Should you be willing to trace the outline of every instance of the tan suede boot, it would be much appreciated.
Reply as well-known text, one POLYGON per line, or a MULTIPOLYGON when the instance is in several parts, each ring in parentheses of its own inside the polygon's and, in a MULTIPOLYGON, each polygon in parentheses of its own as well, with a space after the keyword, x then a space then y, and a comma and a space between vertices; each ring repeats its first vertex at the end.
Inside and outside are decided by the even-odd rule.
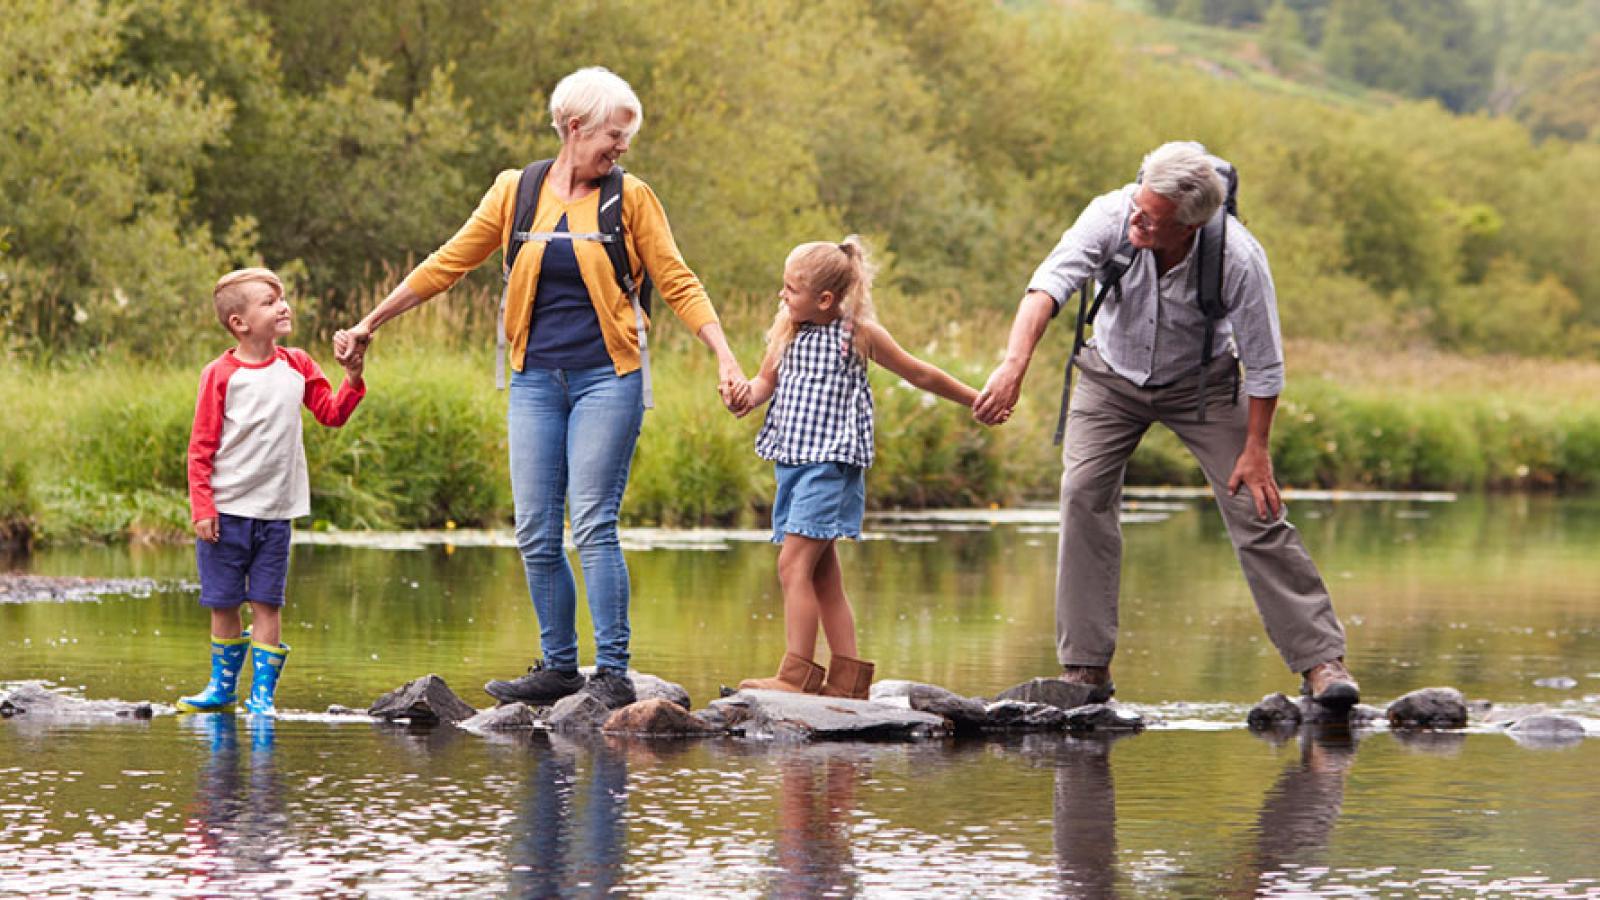
POLYGON ((826 683, 822 686, 821 693, 826 696, 868 700, 875 667, 874 663, 835 654, 831 659, 826 675, 826 683))
POLYGON ((786 653, 780 665, 777 675, 771 678, 747 679, 740 682, 739 689, 772 690, 799 693, 816 694, 822 687, 826 673, 824 668, 809 660, 792 653, 786 653))

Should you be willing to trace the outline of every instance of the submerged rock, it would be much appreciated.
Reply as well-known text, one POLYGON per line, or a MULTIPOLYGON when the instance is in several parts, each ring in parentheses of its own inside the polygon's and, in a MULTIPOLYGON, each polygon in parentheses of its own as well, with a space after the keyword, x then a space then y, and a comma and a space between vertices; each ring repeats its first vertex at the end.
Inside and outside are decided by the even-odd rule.
POLYGON ((602 730, 608 733, 673 736, 698 735, 722 731, 689 713, 687 709, 678 703, 663 698, 654 698, 640 701, 615 711, 604 722, 602 730))
POLYGON ((486 709, 467 719, 456 723, 461 729, 478 732, 533 729, 539 727, 539 721, 534 710, 524 703, 512 703, 486 709))
POLYGON ((1533 684, 1538 687, 1561 690, 1569 690, 1575 688, 1578 683, 1575 679, 1565 676, 1558 677, 1542 678, 1534 681, 1533 684))
POLYGON ((590 693, 581 691, 562 698, 552 706, 545 723, 554 730, 568 732, 599 731, 612 712, 602 700, 590 693))
POLYGON ((452 691, 442 677, 430 673, 378 698, 369 708, 368 715, 387 720, 408 719, 415 723, 424 724, 436 723, 440 721, 459 722, 472 718, 478 712, 452 691))
POLYGON ((1100 689, 1093 686, 1069 683, 1056 678, 1036 678, 1002 692, 995 697, 995 701, 1014 700, 1031 703, 1042 703, 1066 710, 1091 704, 1090 696, 1100 689))
POLYGON ((1506 732, 1520 744, 1536 747, 1564 746, 1583 741, 1586 736, 1586 730, 1581 722, 1569 716, 1550 713, 1538 713, 1518 720, 1507 727, 1506 732))
POLYGON ((942 716, 916 710, 899 708, 870 701, 763 690, 745 690, 717 703, 729 705, 728 701, 742 700, 749 710, 749 719, 743 723, 745 736, 791 740, 914 739, 947 734, 951 727, 942 716))
POLYGON ((36 682, 27 682, 0 694, 0 717, 6 718, 23 715, 33 718, 105 718, 150 719, 155 715, 155 708, 150 702, 131 702, 112 700, 87 700, 50 689, 36 682))
POLYGON ((1466 702, 1459 690, 1447 687, 1419 689, 1400 697, 1388 706, 1387 715, 1392 728, 1461 728, 1465 726, 1468 718, 1466 702))

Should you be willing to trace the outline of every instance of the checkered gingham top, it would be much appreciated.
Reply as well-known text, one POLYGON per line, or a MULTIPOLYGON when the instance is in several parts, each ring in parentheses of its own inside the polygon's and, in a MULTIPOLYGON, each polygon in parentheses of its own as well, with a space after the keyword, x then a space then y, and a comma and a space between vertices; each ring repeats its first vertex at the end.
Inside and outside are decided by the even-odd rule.
POLYGON ((761 458, 788 465, 836 462, 867 468, 873 461, 874 413, 865 360, 851 349, 851 324, 841 318, 825 325, 800 324, 779 365, 776 390, 756 441, 756 452, 761 458))

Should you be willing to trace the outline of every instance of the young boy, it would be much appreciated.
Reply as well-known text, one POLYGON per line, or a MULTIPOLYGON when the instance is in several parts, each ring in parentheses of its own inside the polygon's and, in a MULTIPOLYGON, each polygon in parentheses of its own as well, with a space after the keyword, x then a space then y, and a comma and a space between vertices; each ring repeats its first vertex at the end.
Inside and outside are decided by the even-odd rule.
POLYGON ((309 513, 309 489, 300 410, 303 403, 324 426, 342 426, 365 394, 361 353, 340 361, 346 377, 336 394, 316 363, 302 350, 276 345, 292 331, 292 316, 280 279, 267 268, 246 268, 220 278, 213 293, 216 314, 238 343, 203 369, 188 456, 188 478, 201 586, 200 604, 211 610, 211 677, 200 693, 178 699, 180 711, 230 710, 235 700, 237 680, 247 655, 252 658, 253 680, 245 711, 273 716, 275 690, 289 647, 280 642, 280 609, 284 602, 292 519, 309 513), (239 607, 250 602, 254 634, 243 633, 239 607))

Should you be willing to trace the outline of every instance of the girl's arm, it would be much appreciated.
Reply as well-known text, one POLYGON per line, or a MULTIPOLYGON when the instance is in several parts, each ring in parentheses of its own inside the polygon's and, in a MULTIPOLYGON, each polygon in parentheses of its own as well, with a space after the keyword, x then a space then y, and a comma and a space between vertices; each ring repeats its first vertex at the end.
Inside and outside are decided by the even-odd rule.
POLYGON ((858 338, 862 341, 867 358, 893 372, 915 387, 970 408, 978 395, 977 391, 937 367, 913 356, 903 349, 881 325, 874 321, 856 325, 858 338))

